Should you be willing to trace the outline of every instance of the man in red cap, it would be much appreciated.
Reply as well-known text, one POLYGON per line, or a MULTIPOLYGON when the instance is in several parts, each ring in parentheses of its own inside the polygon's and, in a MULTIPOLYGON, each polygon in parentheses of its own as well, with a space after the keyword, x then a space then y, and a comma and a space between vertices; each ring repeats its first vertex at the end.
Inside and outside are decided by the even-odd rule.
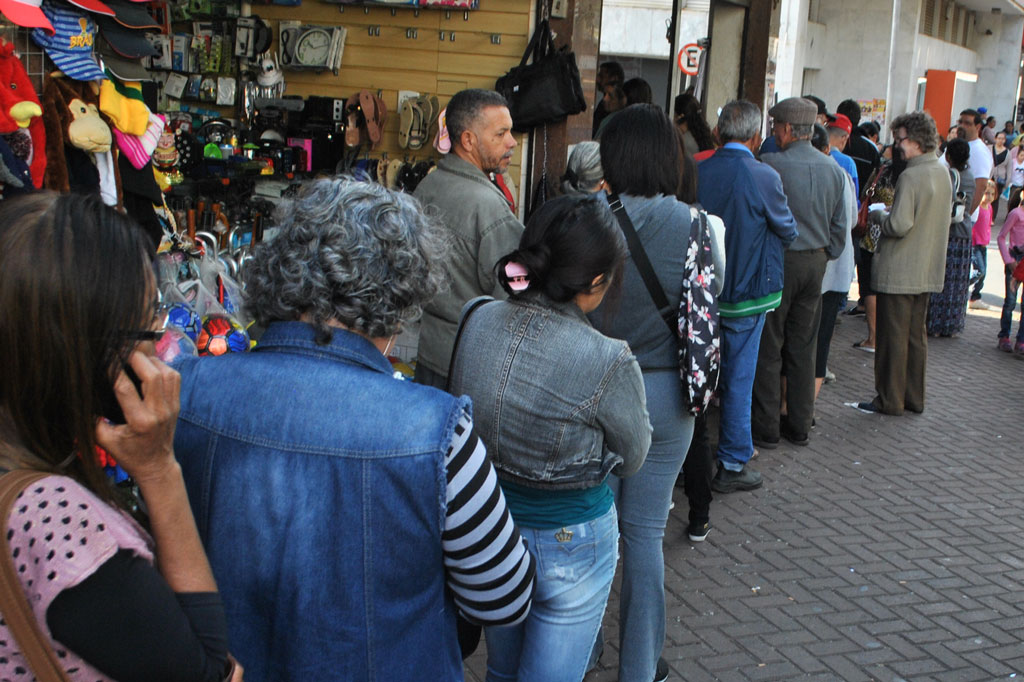
POLYGON ((852 123, 846 115, 837 113, 827 126, 831 148, 830 153, 842 169, 849 174, 853 182, 858 198, 860 194, 860 188, 858 180, 857 166, 851 157, 841 151, 845 148, 852 131, 852 123))

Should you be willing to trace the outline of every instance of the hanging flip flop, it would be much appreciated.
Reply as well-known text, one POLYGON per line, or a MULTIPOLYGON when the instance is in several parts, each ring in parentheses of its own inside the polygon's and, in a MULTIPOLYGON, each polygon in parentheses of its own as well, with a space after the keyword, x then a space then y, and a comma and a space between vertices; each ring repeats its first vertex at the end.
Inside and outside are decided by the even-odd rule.
POLYGON ((429 94, 423 95, 424 104, 420 104, 423 109, 426 116, 426 124, 425 139, 430 139, 432 130, 436 124, 436 120, 440 111, 439 101, 436 95, 429 94))
POLYGON ((380 141, 381 137, 381 131, 379 125, 380 120, 377 111, 377 99, 366 89, 360 91, 359 96, 359 102, 364 116, 365 124, 365 128, 371 144, 371 148, 375 147, 380 141))
POLYGON ((412 105, 414 122, 409 136, 408 149, 413 150, 418 150, 422 148, 427 140, 426 132, 427 128, 427 124, 424 112, 419 103, 418 98, 412 105))
MULTIPOLYGON (((373 97, 375 104, 375 111, 374 118, 377 128, 380 132, 380 137, 382 140, 388 115, 388 109, 383 99, 374 93, 373 97)), ((370 148, 376 148, 377 143, 374 143, 370 148)))
POLYGON ((396 189, 399 173, 404 164, 403 160, 399 159, 394 159, 389 162, 387 170, 386 185, 387 189, 396 189))
POLYGON ((400 110, 400 120, 398 137, 399 141, 399 147, 403 149, 408 148, 410 135, 414 124, 413 99, 408 97, 402 104, 400 110))
POLYGON ((438 116, 438 126, 433 145, 436 150, 443 154, 449 153, 451 149, 451 142, 446 125, 446 108, 441 110, 438 116))
POLYGON ((360 106, 358 94, 347 99, 346 108, 345 143, 350 148, 359 146, 362 138, 362 132, 361 125, 364 118, 363 113, 360 106))

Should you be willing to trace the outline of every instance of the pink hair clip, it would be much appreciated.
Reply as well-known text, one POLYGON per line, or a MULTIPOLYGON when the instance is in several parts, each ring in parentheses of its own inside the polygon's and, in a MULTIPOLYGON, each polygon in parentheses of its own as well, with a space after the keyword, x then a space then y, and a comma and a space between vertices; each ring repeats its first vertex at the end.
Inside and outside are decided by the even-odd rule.
POLYGON ((526 290, 529 285, 529 281, 528 272, 524 266, 515 262, 508 262, 505 267, 505 272, 510 289, 517 292, 526 290))

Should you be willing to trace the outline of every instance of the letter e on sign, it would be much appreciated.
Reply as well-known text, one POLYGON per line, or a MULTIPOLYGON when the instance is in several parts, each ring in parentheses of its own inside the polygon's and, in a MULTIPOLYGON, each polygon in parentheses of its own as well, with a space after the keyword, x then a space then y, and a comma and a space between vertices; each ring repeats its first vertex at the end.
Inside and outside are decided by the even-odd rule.
POLYGON ((683 73, 695 77, 698 73, 699 59, 703 48, 696 43, 691 43, 682 47, 679 52, 677 58, 677 63, 679 68, 683 73))

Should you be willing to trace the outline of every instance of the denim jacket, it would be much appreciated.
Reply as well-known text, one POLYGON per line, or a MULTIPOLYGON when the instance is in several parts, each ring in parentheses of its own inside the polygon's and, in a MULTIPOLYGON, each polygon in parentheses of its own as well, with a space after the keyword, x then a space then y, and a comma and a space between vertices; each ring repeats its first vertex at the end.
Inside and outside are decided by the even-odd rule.
POLYGON ((583 489, 601 484, 610 473, 625 477, 638 471, 644 460, 652 437, 640 368, 627 343, 609 338, 597 332, 574 302, 556 303, 538 293, 514 300, 490 302, 476 309, 467 320, 457 348, 450 388, 454 394, 466 393, 473 401, 477 432, 485 442, 499 477, 526 486, 549 489, 583 489))
POLYGON ((463 680, 463 673, 454 620, 454 604, 446 592, 441 537, 444 522, 446 481, 444 459, 457 422, 469 403, 434 389, 393 379, 391 365, 367 339, 336 329, 329 345, 316 345, 312 326, 297 322, 271 323, 253 353, 184 360, 177 367, 182 376, 181 410, 174 442, 199 530, 219 586, 227 618, 231 652, 245 665, 247 681, 370 680, 463 680))

